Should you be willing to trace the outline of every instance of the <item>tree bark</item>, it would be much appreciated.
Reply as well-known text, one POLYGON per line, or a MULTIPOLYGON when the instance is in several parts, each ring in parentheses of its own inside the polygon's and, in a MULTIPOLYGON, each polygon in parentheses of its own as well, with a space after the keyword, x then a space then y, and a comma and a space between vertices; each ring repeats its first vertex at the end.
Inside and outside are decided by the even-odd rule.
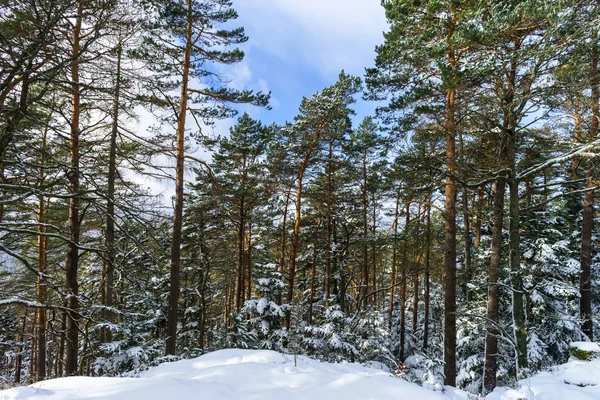
MULTIPOLYGON (((470 293, 468 289, 468 283, 470 282, 472 273, 471 250, 471 238, 469 222, 470 218, 469 214, 468 201, 467 187, 463 185, 462 192, 462 202, 464 226, 463 231, 463 236, 465 248, 464 269, 462 282, 463 288, 463 292, 468 302, 470 299, 470 293)), ((460 161, 462 165, 464 169, 464 161, 465 157, 464 152, 464 147, 462 131, 458 135, 459 139, 460 153, 460 161)))
MULTIPOLYGON (((580 298, 580 317, 582 321, 582 331, 591 340, 593 340, 593 331, 591 297, 591 278, 592 246, 592 237, 594 226, 594 190, 589 190, 584 194, 583 205, 582 238, 581 255, 580 298)), ((600 113, 599 107, 600 87, 600 74, 598 70, 598 38, 595 32, 592 37, 591 84, 591 106, 592 110, 590 129, 589 142, 596 140, 598 134, 600 113)), ((596 184, 593 182, 595 170, 594 165, 594 160, 590 159, 587 163, 586 168, 587 187, 590 188, 596 184)))
POLYGON ((72 93, 72 115, 70 131, 70 168, 68 176, 72 195, 69 206, 69 225, 70 241, 68 245, 68 249, 66 266, 67 302, 68 313, 66 333, 66 355, 65 372, 67 376, 76 374, 78 362, 78 337, 79 323, 78 284, 77 279, 79 259, 79 251, 78 246, 80 239, 80 233, 81 223, 79 214, 81 201, 79 197, 80 177, 79 164, 80 160, 79 151, 80 119, 81 109, 80 105, 79 62, 80 45, 83 11, 83 6, 81 0, 77 4, 77 10, 72 37, 71 85, 72 93))
MULTIPOLYGON (((456 200, 455 177, 456 166, 455 143, 456 132, 455 119, 455 90, 449 90, 447 94, 446 125, 446 175, 444 216, 446 229, 444 259, 444 373, 446 385, 455 386, 456 380, 456 211, 455 204, 456 200)), ((453 65, 454 53, 452 49, 448 55, 453 65)))
POLYGON ((321 223, 320 218, 317 222, 313 246, 313 255, 311 276, 310 287, 309 301, 308 320, 308 325, 312 325, 313 315, 313 304, 315 296, 314 297, 315 292, 316 270, 317 257, 318 235, 319 230, 321 223))
POLYGON ((474 248, 478 249, 481 241, 481 232, 483 216, 483 208, 485 193, 484 187, 482 184, 477 190, 477 197, 478 195, 477 204, 477 214, 476 218, 475 227, 474 248))
MULTIPOLYGON (((372 293, 373 291, 372 300, 373 304, 378 304, 377 299, 378 299, 377 284, 377 260, 376 245, 374 241, 371 247, 372 271, 372 293)), ((372 194, 372 230, 373 240, 375 240, 376 235, 376 231, 377 205, 375 191, 372 194)))
POLYGON ((400 194, 398 193, 396 200, 393 227, 393 236, 392 259, 392 265, 390 289, 388 311, 388 319, 389 329, 391 333, 392 327, 392 322, 394 304, 394 300, 395 288, 397 277, 397 258, 398 236, 399 202, 400 204, 400 194))
POLYGON ((244 269, 244 250, 245 230, 246 226, 245 221, 245 200, 243 196, 240 201, 239 216, 238 225, 238 254, 236 280, 235 306, 237 311, 239 311, 241 307, 241 304, 244 291, 244 281, 243 277, 244 269))
MULTIPOLYGON (((40 304, 46 304, 46 260, 47 238, 45 235, 46 229, 44 224, 45 220, 45 200, 43 195, 40 195, 38 201, 38 259, 37 302, 40 304)), ((46 309, 40 306, 36 311, 37 351, 37 366, 35 376, 35 381, 39 381, 45 379, 46 375, 46 309)), ((50 116, 47 122, 43 134, 40 155, 40 167, 38 175, 38 187, 42 187, 45 179, 43 166, 45 165, 46 157, 47 133, 48 133, 50 116)))
POLYGON ((331 245, 332 223, 332 213, 333 191, 332 184, 333 162, 333 148, 334 140, 332 139, 329 144, 329 149, 327 169, 327 203, 326 208, 327 212, 326 233, 325 244, 326 248, 325 271, 324 296, 325 300, 325 308, 329 308, 329 302, 331 282, 332 249, 331 245))
POLYGON ((15 383, 20 384, 21 380, 22 360, 22 354, 24 346, 24 338, 26 329, 26 325, 28 313, 28 309, 26 309, 24 314, 18 342, 22 342, 17 346, 17 354, 15 360, 15 383))
POLYGON ((362 165, 362 188, 363 222, 363 236, 362 255, 361 284, 359 294, 360 301, 359 302, 359 306, 366 310, 367 304, 367 297, 369 282, 368 257, 368 246, 367 242, 368 230, 368 204, 367 179, 366 148, 365 150, 362 165))
MULTIPOLYGON (((285 268, 286 244, 287 244, 286 233, 286 227, 288 210, 290 197, 291 193, 291 189, 286 192, 286 200, 283 214, 282 229, 280 247, 280 254, 279 271, 282 276, 285 268)), ((277 304, 280 305, 282 304, 282 298, 281 294, 278 294, 277 299, 277 304)))
POLYGON ((407 252, 408 242, 408 229, 410 221, 410 202, 407 202, 406 209, 406 220, 404 230, 404 236, 401 270, 401 290, 400 313, 400 337, 399 358, 402 363, 404 361, 405 351, 405 329, 406 323, 405 319, 406 309, 407 283, 407 272, 408 256, 407 252))
POLYGON ((509 260, 511 273, 511 277, 513 308, 513 316, 515 336, 517 346, 516 350, 517 362, 517 373, 527 366, 527 331, 525 323, 524 302, 524 295, 520 261, 519 201, 519 193, 518 191, 519 183, 516 172, 516 139, 514 130, 512 130, 508 140, 508 151, 510 162, 509 189, 510 187, 509 210, 509 260))
POLYGON ((246 259, 247 285, 247 300, 251 300, 252 296, 253 277, 252 270, 252 220, 249 216, 247 226, 248 224, 247 241, 246 259))
MULTIPOLYGON (((299 242, 299 238, 301 225, 301 211, 303 184, 303 177, 312 153, 312 146, 307 153, 301 165, 297 180, 298 186, 296 193, 295 212, 295 221, 292 239, 292 243, 289 260, 288 277, 288 282, 287 301, 290 307, 293 301, 296 259, 299 242)), ((286 312, 285 321, 285 326, 289 331, 291 324, 291 309, 286 312)))
POLYGON ((491 241, 491 252, 488 273, 487 321, 486 330, 485 355, 485 363, 483 381, 483 394, 485 395, 492 392, 496 386, 497 363, 498 347, 498 338, 499 334, 498 325, 499 287, 498 283, 500 274, 503 223, 504 211, 504 202, 506 182, 504 178, 498 178, 494 194, 494 212, 491 241))
POLYGON ((175 355, 177 335, 178 303, 180 292, 180 271, 182 224, 183 216, 184 188, 185 126, 188 100, 188 85, 191 60, 193 20, 192 22, 193 0, 187 0, 186 48, 184 57, 179 110, 177 122, 176 141, 176 177, 175 202, 172 238, 170 286, 167 325, 166 355, 175 355))
POLYGON ((428 348, 429 330, 430 297, 430 264, 431 242, 431 201, 432 199, 430 194, 427 206, 426 249, 425 257, 424 286, 425 284, 424 293, 424 322, 423 345, 424 350, 428 348))
MULTIPOLYGON (((120 101, 122 44, 120 42, 117 47, 117 58, 113 106, 113 116, 109 149, 109 163, 107 189, 107 210, 106 233, 106 242, 107 254, 104 263, 104 284, 103 299, 104 301, 103 316, 105 320, 110 325, 113 321, 113 312, 109 309, 113 307, 114 279, 114 269, 116 257, 115 242, 115 187, 117 175, 116 155, 120 101)), ((105 343, 112 341, 112 334, 110 326, 104 326, 101 332, 101 342, 105 343)))

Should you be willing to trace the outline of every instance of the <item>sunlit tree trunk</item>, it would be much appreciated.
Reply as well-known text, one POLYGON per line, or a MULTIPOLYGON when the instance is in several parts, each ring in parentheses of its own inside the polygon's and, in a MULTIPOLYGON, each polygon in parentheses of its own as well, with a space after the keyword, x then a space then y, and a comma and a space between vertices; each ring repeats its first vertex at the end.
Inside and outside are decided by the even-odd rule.
POLYGON ((178 306, 180 291, 180 274, 181 244, 183 213, 184 193, 184 165, 185 149, 184 145, 186 116, 188 103, 188 86, 191 61, 193 20, 192 22, 193 0, 187 0, 187 12, 186 43, 184 59, 182 60, 183 68, 177 125, 176 136, 176 176, 174 214, 172 237, 169 303, 167 319, 166 355, 174 355, 176 351, 178 313, 178 306))

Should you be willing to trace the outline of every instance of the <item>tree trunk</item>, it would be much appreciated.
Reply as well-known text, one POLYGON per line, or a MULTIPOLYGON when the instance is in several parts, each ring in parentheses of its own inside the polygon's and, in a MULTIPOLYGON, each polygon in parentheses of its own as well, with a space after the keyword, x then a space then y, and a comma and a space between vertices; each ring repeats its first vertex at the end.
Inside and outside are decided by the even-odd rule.
POLYGON ((184 146, 186 117, 188 98, 188 83, 191 60, 192 40, 192 33, 193 23, 192 19, 193 1, 187 0, 186 48, 183 63, 183 68, 178 118, 177 122, 176 143, 176 178, 175 201, 172 240, 169 302, 167 320, 167 328, 166 351, 166 355, 175 355, 177 334, 178 304, 180 292, 180 274, 181 244, 184 196, 184 162, 185 150, 184 146))
MULTIPOLYGON (((415 261, 413 280, 413 304, 412 327, 412 333, 414 336, 417 328, 418 315, 419 293, 419 269, 420 263, 423 253, 422 246, 418 251, 415 261)), ((419 247, 420 246, 421 240, 420 235, 421 219, 421 210, 419 205, 417 216, 417 231, 415 236, 419 247)))
POLYGON ((520 263, 519 198, 517 173, 516 168, 516 133, 514 129, 510 129, 508 140, 508 151, 510 171, 509 180, 510 195, 509 202, 509 260, 511 275, 513 316, 515 339, 517 346, 516 350, 517 364, 517 375, 523 368, 527 368, 527 331, 525 321, 523 284, 520 263))
POLYGON ((77 279, 79 259, 79 247, 81 222, 79 213, 80 209, 80 201, 79 194, 80 178, 79 165, 80 159, 79 152, 80 118, 81 110, 80 106, 79 63, 78 58, 80 51, 80 41, 83 13, 83 6, 81 0, 77 4, 77 11, 72 38, 71 84, 72 92, 72 116, 70 132, 70 168, 68 176, 72 195, 69 205, 69 225, 70 241, 68 245, 68 249, 66 266, 67 302, 68 313, 66 339, 66 357, 65 372, 67 376, 76 374, 78 361, 78 332, 79 328, 78 295, 78 284, 77 279))
POLYGON ((301 166, 297 180, 298 186, 296 194, 295 213, 295 221, 292 239, 292 243, 289 260, 288 277, 288 282, 287 301, 290 306, 290 310, 286 312, 285 321, 285 326, 289 331, 291 324, 291 307, 293 300, 296 259, 298 247, 301 224, 301 207, 303 184, 303 177, 312 153, 312 147, 306 154, 301 166))
MULTIPOLYGON (((58 349, 56 357, 57 372, 56 375, 58 377, 62 377, 64 369, 64 358, 66 339, 67 314, 66 311, 61 313, 61 324, 60 337, 58 349)), ((66 304, 63 305, 66 307, 66 304)))
MULTIPOLYGON (((582 331, 591 340, 593 340, 593 331, 591 297, 591 276, 592 248, 592 235, 594 227, 594 190, 589 190, 584 194, 583 205, 582 238, 581 257, 580 294, 580 317, 582 321, 582 331)), ((592 112, 590 128, 589 142, 596 140, 598 134, 600 113, 599 107, 600 87, 600 74, 598 70, 598 50, 597 35, 595 32, 592 37, 591 96, 591 104, 592 112)), ((594 186, 594 160, 590 159, 587 163, 586 168, 587 187, 590 188, 594 186)))
POLYGON ((367 175, 366 150, 365 150, 362 167, 363 180, 362 185, 363 220, 363 238, 362 255, 361 284, 359 294, 360 301, 359 302, 359 306, 366 310, 367 304, 367 297, 369 282, 368 259, 368 246, 367 242, 368 230, 368 206, 367 183, 367 175))
POLYGON ((399 192, 396 199, 393 227, 393 236, 392 259, 392 268, 390 284, 389 304, 388 309, 388 319, 389 329, 391 333, 392 327, 392 322, 394 303, 394 298, 395 288, 397 276, 397 262, 398 228, 399 210, 400 196, 399 192))
MULTIPOLYGON (((286 246, 287 242, 286 235, 286 227, 288 210, 290 197, 291 193, 291 189, 287 191, 286 200, 283 215, 282 228, 280 248, 280 256, 279 271, 282 276, 284 271, 285 265, 286 246)), ((282 304, 281 294, 278 294, 277 299, 277 304, 280 305, 282 304)))
POLYGON ((36 362, 37 356, 36 354, 37 342, 35 317, 34 313, 34 320, 31 326, 30 336, 31 338, 30 350, 31 352, 29 362, 30 360, 29 367, 29 382, 30 384, 34 382, 36 367, 36 362))
MULTIPOLYGON (((455 185, 455 138, 456 134, 455 117, 455 90, 449 90, 447 94, 446 125, 446 175, 444 216, 446 232, 444 257, 444 373, 446 385, 455 386, 456 380, 456 215, 455 204, 456 200, 455 185)), ((452 49, 448 54, 452 64, 454 57, 452 49)))
POLYGON ((332 184, 333 162, 333 146, 334 142, 332 139, 329 144, 329 149, 327 171, 327 203, 326 207, 327 211, 326 234, 325 243, 326 249, 325 272, 324 295, 326 310, 329 306, 329 302, 332 270, 331 272, 332 256, 331 238, 332 230, 332 213, 333 191, 332 184))
POLYGON ((247 238, 246 263, 247 270, 247 300, 251 300, 252 296, 253 277, 252 272, 252 221, 250 216, 248 223, 248 231, 246 236, 247 238))
POLYGON ((238 225, 238 255, 236 277, 236 282, 235 305, 237 311, 239 311, 241 307, 242 298, 244 293, 244 281, 243 277, 244 267, 244 256, 245 224, 245 201, 243 196, 240 201, 239 216, 238 225))
POLYGON ((504 202, 506 182, 504 178, 498 178, 496 185, 494 196, 494 212, 491 241, 491 250, 488 274, 487 320, 486 331, 485 354, 485 363, 483 381, 483 394, 485 395, 492 392, 496 386, 498 343, 499 332, 498 327, 499 287, 498 283, 500 275, 501 253, 504 210, 504 202))
POLYGON ((117 47, 117 60, 115 82, 113 105, 113 116, 109 149, 109 163, 107 189, 107 211, 106 234, 106 243, 107 253, 104 264, 104 286, 103 299, 104 301, 103 316, 105 320, 109 325, 102 328, 101 335, 101 342, 105 343, 112 341, 112 334, 110 325, 113 321, 113 315, 110 309, 113 305, 114 279, 114 269, 116 256, 115 243, 115 186, 117 174, 116 155, 118 128, 120 101, 121 68, 122 46, 120 42, 117 47))
POLYGON ((314 238, 313 249, 313 255, 311 276, 310 287, 309 301, 308 320, 308 325, 312 325, 313 313, 313 304, 315 296, 314 295, 315 289, 316 271, 317 257, 318 235, 319 230, 321 223, 320 218, 317 222, 314 238))
POLYGON ((424 289, 424 323, 423 346, 424 350, 428 348, 429 328, 430 299, 430 264, 431 242, 431 194, 427 206, 427 210, 426 245, 424 281, 425 288, 424 289))
POLYGON ((481 240, 481 232, 483 216, 483 210, 484 198, 485 192, 483 184, 477 189, 477 193, 478 198, 477 203, 477 213, 475 225, 475 229, 474 246, 476 249, 479 247, 481 240))
MULTIPOLYGON (((470 293, 468 289, 468 283, 470 282, 472 273, 471 250, 471 239, 469 221, 470 217, 469 216, 467 188, 465 184, 462 189, 462 202, 464 226, 463 234, 465 249, 464 267, 462 283, 463 288, 463 292, 468 302, 470 299, 470 293)), ((463 165, 462 168, 464 168, 464 147, 462 131, 460 131, 458 135, 459 139, 460 153, 460 160, 463 165)))
MULTIPOLYGON (((373 295, 372 300, 373 304, 377 305, 377 297, 377 262, 376 245, 374 241, 371 247, 372 271, 372 287, 373 295)), ((372 197, 372 230, 373 240, 375 240, 376 234, 376 218, 377 204, 374 191, 372 197)))
POLYGON ((22 360, 22 354, 24 347, 23 342, 24 344, 24 338, 26 329, 26 325, 28 313, 29 309, 26 309, 24 314, 18 342, 22 342, 17 346, 17 354, 15 360, 15 383, 19 385, 21 380, 22 360))
POLYGON ((405 350, 405 327, 406 323, 405 319, 407 288, 407 269, 408 257, 407 253, 408 241, 408 229, 410 221, 410 202, 407 202, 406 209, 406 220, 404 230, 404 236, 401 270, 401 290, 400 313, 400 339, 399 356, 400 362, 404 362, 405 350))
MULTIPOLYGON (((46 229, 44 224, 45 220, 45 201, 43 195, 40 195, 38 201, 38 258, 37 303, 44 305, 46 302, 46 260, 47 238, 45 235, 46 229)), ((40 306, 36 311, 36 319, 37 341, 38 346, 37 351, 37 366, 35 376, 35 381, 45 380, 46 375, 46 309, 40 306)), ((47 134, 49 126, 49 119, 43 133, 41 150, 40 165, 38 176, 38 187, 42 187, 45 179, 44 174, 44 170, 46 151, 47 134)))

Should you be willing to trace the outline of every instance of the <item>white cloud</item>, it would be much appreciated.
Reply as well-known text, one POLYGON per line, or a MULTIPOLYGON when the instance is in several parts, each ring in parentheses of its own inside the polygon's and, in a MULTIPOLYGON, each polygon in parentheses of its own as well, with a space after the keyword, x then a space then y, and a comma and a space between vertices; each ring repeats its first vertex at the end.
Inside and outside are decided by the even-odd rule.
POLYGON ((375 46, 382 42, 382 33, 387 27, 383 8, 380 4, 380 0, 237 0, 234 5, 240 14, 240 22, 246 29, 250 37, 250 46, 254 43, 260 43, 261 49, 281 58, 288 62, 296 64, 300 61, 317 69, 326 76, 337 73, 343 68, 352 73, 362 75, 364 67, 373 63, 375 46))

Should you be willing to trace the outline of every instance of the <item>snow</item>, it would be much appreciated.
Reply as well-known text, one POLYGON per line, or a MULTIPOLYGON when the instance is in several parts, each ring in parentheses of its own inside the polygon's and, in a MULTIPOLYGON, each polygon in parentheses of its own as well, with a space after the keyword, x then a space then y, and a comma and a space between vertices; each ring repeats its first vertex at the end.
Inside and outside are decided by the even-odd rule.
POLYGON ((519 382, 519 389, 497 388, 494 392, 487 396, 487 400, 585 400, 600 399, 600 359, 594 359, 590 361, 582 361, 572 358, 569 362, 553 368, 549 371, 542 372, 519 382))
MULTIPOLYGON (((302 399, 329 400, 334 398, 346 400, 388 400, 395 399, 442 400, 468 400, 466 393, 451 387, 445 387, 444 392, 429 390, 395 377, 380 367, 379 362, 369 362, 370 367, 352 363, 331 364, 314 360, 307 357, 287 355, 272 351, 228 349, 210 353, 197 358, 162 364, 142 373, 139 378, 83 377, 58 378, 0 392, 0 400, 89 400, 93 399, 114 400, 151 400, 166 399, 189 400, 200 398, 215 400, 238 399, 252 400, 273 399, 298 400, 302 399)), ((573 358, 567 363, 537 374, 519 382, 515 389, 497 388, 486 400, 585 400, 600 399, 600 359, 581 361, 573 358)), ((419 357, 415 356, 406 361, 410 364, 419 364, 419 357)), ((584 342, 583 349, 593 348, 593 343, 584 342)))
POLYGON ((298 356, 295 364, 293 356, 270 351, 229 349, 210 353, 197 358, 162 364, 143 373, 139 378, 73 377, 48 380, 26 387, 21 387, 0 392, 0 400, 87 400, 92 399, 115 400, 151 400, 166 399, 189 400, 201 398, 214 400, 237 399, 256 400, 260 399, 313 400, 329 400, 333 399, 356 400, 416 399, 421 400, 467 400, 466 393, 449 387, 446 394, 434 392, 392 376, 383 370, 350 363, 333 364, 316 361, 303 356, 298 356))
POLYGON ((587 352, 600 353, 600 347, 597 343, 593 342, 585 342, 582 341, 578 342, 573 342, 570 344, 570 348, 573 348, 578 350, 587 352))

